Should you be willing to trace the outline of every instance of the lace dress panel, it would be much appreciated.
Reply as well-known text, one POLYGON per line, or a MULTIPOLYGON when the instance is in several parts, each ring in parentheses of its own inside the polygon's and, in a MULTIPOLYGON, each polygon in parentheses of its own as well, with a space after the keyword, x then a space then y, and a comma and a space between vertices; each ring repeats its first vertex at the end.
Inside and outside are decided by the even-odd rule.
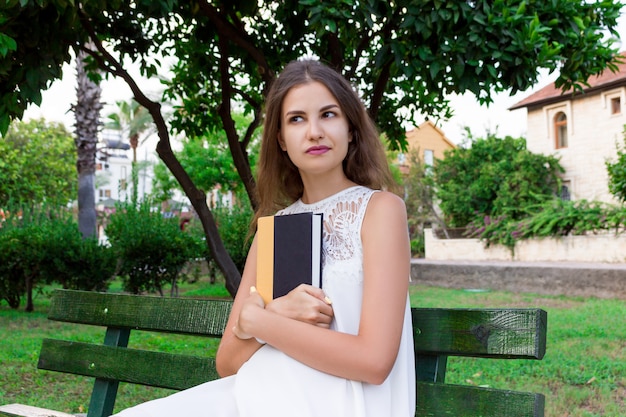
POLYGON ((344 190, 334 195, 313 204, 306 204, 299 200, 286 209, 282 210, 277 214, 289 214, 305 212, 323 213, 324 225, 322 257, 323 271, 323 282, 322 286, 327 288, 332 284, 329 280, 341 279, 351 281, 362 282, 362 257, 361 228, 368 202, 374 191, 363 186, 356 186, 344 190))

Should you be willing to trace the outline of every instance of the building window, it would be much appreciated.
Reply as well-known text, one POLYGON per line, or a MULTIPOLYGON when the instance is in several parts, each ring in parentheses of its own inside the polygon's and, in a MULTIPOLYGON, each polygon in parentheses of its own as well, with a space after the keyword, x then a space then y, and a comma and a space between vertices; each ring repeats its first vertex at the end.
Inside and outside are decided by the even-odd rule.
POLYGON ((562 182, 562 183, 559 196, 561 200, 568 201, 572 200, 571 199, 571 191, 570 193, 571 182, 567 180, 563 181, 562 182))
POLYGON ((427 166, 432 166, 434 162, 434 151, 432 150, 427 149, 425 150, 424 151, 424 164, 427 166))
POLYGON ((555 115, 554 122, 555 142, 556 148, 566 148, 568 145, 567 119, 567 118, 564 112, 560 112, 555 115))
POLYGON ((611 114, 614 115, 621 114, 621 101, 620 97, 615 97, 610 100, 611 104, 611 114))

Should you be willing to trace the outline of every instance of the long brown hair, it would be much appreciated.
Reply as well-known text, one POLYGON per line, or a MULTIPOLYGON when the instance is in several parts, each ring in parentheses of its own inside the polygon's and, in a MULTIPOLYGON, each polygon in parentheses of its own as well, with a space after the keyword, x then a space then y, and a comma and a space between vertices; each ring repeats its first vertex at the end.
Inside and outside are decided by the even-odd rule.
POLYGON ((274 214, 278 210, 287 206, 302 196, 303 184, 297 167, 292 163, 287 154, 279 147, 278 136, 281 126, 281 117, 283 100, 289 91, 296 86, 313 82, 319 82, 326 86, 333 95, 348 120, 350 131, 353 136, 343 166, 347 178, 356 183, 374 189, 388 189, 396 186, 388 166, 383 146, 380 140, 377 128, 369 116, 360 98, 351 85, 341 74, 317 61, 311 60, 291 61, 272 84, 265 102, 265 116, 258 168, 257 190, 259 204, 251 227, 255 229, 257 217, 274 214))

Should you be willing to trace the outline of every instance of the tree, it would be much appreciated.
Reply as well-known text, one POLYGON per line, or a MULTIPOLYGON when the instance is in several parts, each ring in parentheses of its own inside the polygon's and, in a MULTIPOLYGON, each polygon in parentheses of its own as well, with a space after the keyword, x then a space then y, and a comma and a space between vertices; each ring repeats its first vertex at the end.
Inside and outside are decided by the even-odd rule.
POLYGON ((617 159, 614 161, 606 161, 606 166, 609 178, 609 190, 613 196, 623 203, 626 201, 626 136, 624 136, 624 144, 621 146, 617 145, 617 159))
POLYGON ((441 160, 437 160, 434 167, 435 192, 447 224, 456 227, 464 227, 475 219, 487 216, 493 217, 505 215, 512 220, 518 220, 527 214, 527 209, 552 199, 557 195, 559 183, 558 174, 564 171, 556 157, 535 154, 527 150, 525 139, 507 136, 503 140, 490 133, 486 138, 473 140, 469 148, 456 148, 445 152, 445 157, 441 160))
POLYGON ((75 193, 74 179, 75 173, 73 166, 76 160, 76 153, 71 135, 62 124, 39 119, 25 122, 14 122, 4 137, 0 139, 0 201, 15 206, 25 205, 32 206, 44 203, 51 205, 64 205, 73 200, 75 193))
POLYGON ((20 118, 27 103, 41 101, 40 91, 60 75, 61 62, 69 60, 68 48, 81 49, 88 37, 95 43, 98 52, 89 52, 103 71, 126 80, 136 100, 150 111, 159 133, 157 152, 182 187, 200 217, 213 256, 226 277, 229 291, 235 292, 241 276, 225 250, 203 193, 195 186, 174 155, 169 142, 169 133, 158 102, 149 99, 121 63, 136 62, 147 77, 163 73, 158 56, 174 56, 177 60, 165 96, 180 104, 171 126, 196 138, 216 129, 225 131, 233 161, 253 208, 256 204, 254 175, 249 162, 249 144, 261 121, 263 98, 275 76, 287 61, 304 56, 317 56, 339 70, 359 87, 371 114, 392 144, 402 145, 404 136, 398 109, 403 107, 432 115, 450 115, 446 94, 473 91, 481 102, 490 102, 492 92, 525 90, 536 81, 541 68, 561 71, 556 83, 564 88, 581 86, 589 76, 615 67, 616 47, 600 33, 607 30, 613 35, 622 4, 616 0, 595 3, 545 0, 531 2, 478 0, 473 2, 428 0, 417 3, 406 0, 393 2, 381 1, 335 0, 322 3, 314 0, 255 1, 163 1, 141 0, 132 3, 102 0, 95 2, 10 0, 0 27, 0 53, 5 57, 0 63, 0 133, 10 118, 20 118), (240 136, 232 114, 242 108, 253 120, 240 136))
POLYGON ((99 128, 101 124, 100 119, 100 112, 102 105, 100 100, 101 94, 101 88, 99 84, 89 78, 86 69, 86 61, 89 56, 86 52, 82 50, 78 52, 76 65, 77 73, 76 103, 73 107, 75 118, 75 143, 78 155, 76 166, 78 177, 78 223, 81 234, 85 238, 94 237, 97 232, 97 218, 95 202, 95 182, 96 156, 99 128))

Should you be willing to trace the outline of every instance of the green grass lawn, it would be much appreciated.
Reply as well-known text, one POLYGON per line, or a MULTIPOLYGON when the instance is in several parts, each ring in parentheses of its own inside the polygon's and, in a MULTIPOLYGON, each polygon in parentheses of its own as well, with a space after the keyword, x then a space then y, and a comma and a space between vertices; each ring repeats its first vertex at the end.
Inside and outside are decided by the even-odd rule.
MULTIPOLYGON (((548 296, 499 292, 477 292, 415 286, 411 288, 411 304, 418 307, 539 307, 548 311, 548 340, 546 357, 541 361, 452 358, 448 363, 447 382, 543 393, 546 397, 546 416, 563 417, 603 416, 610 417, 626 416, 626 302, 622 300, 606 300, 591 298, 548 296)), ((45 291, 35 298, 35 313, 11 310, 5 303, 0 303, 0 405, 15 402, 52 408, 68 412, 83 412, 87 408, 93 381, 88 378, 37 370, 36 365, 41 340, 46 337, 63 338, 82 341, 101 341, 105 333, 102 328, 53 322, 46 320, 48 299, 45 291)), ((207 339, 189 336, 174 336, 136 331, 131 337, 130 345, 167 351, 180 351, 201 355, 213 355, 217 343, 207 339)), ((167 390, 121 384, 115 410, 168 394, 167 390)), ((228 295, 221 284, 212 285, 202 281, 192 284, 184 284, 179 291, 185 296, 202 297, 224 297, 228 295)), ((120 291, 119 284, 114 284, 110 291, 120 291)))

